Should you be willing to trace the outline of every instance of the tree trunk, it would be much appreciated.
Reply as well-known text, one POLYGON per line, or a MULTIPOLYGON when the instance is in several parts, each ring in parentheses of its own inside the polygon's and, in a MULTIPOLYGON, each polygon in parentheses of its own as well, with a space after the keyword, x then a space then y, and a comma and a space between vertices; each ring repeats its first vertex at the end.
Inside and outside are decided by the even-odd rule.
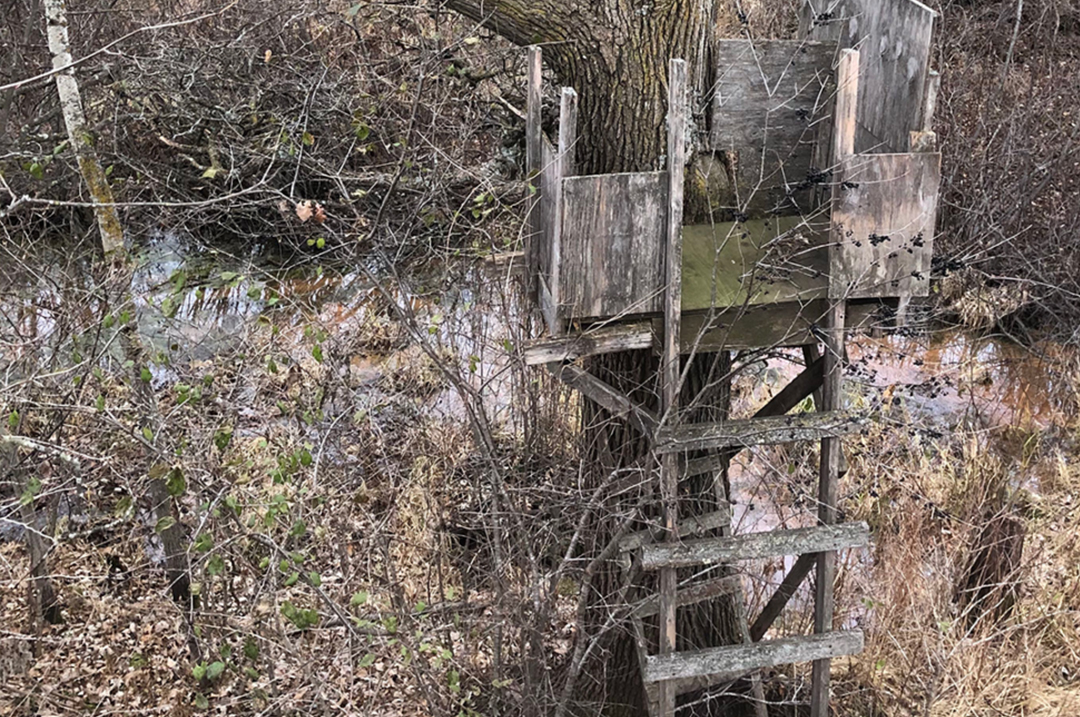
MULTIPOLYGON (((582 174, 662 170, 666 151, 666 86, 669 59, 682 58, 689 63, 694 111, 707 106, 707 89, 712 83, 711 53, 719 3, 715 0, 448 0, 447 5, 520 45, 542 44, 546 61, 564 84, 574 87, 579 96, 579 120, 576 165, 582 174)), ((594 714, 601 705, 607 714, 644 715, 645 701, 631 629, 622 627, 609 631, 589 670, 590 679, 578 680, 579 708, 594 714)), ((649 446, 630 425, 612 420, 602 408, 585 400, 583 418, 585 451, 598 481, 614 469, 637 465, 649 446)), ((735 602, 728 597, 678 610, 679 650, 741 642, 735 602)), ((716 420, 728 413, 730 357, 725 353, 695 357, 684 387, 682 406, 696 398, 696 409, 685 420, 716 420)), ((629 352, 593 358, 589 370, 644 405, 656 407, 657 359, 649 352, 629 352)), ((680 516, 715 511, 720 490, 726 494, 726 472, 717 476, 705 475, 680 486, 680 516)), ((604 624, 623 578, 614 562, 593 581, 593 610, 586 628, 591 630, 604 624)), ((647 475, 637 491, 620 491, 620 505, 611 505, 610 516, 646 497, 656 477, 647 475)), ((611 537, 612 525, 597 525, 594 545, 599 552, 611 537)), ((723 708, 705 700, 695 714, 723 708)), ((655 653, 655 629, 650 637, 655 653)))
POLYGON ((56 73, 55 80, 68 137, 76 156, 80 172, 91 198, 100 232, 102 245, 106 256, 123 254, 123 233, 108 180, 99 163, 85 117, 82 100, 72 64, 65 0, 44 0, 44 5, 49 47, 56 73))

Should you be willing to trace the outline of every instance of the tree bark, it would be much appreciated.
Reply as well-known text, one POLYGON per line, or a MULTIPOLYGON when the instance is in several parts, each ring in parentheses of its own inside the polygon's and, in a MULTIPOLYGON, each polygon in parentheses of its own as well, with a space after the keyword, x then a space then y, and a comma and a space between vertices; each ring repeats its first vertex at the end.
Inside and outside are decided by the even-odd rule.
POLYGON ((65 0, 44 0, 44 6, 49 47, 55 70, 66 69, 56 73, 55 81, 68 137, 76 156, 80 172, 91 198, 100 232, 102 245, 106 256, 119 255, 123 252, 123 233, 108 180, 100 165, 86 121, 82 100, 72 64, 65 0))
MULTIPOLYGON (((688 61, 695 119, 707 101, 707 88, 712 84, 711 54, 719 4, 716 0, 447 0, 447 5, 516 43, 543 45, 545 60, 561 82, 574 88, 580 97, 576 168, 583 174, 662 170, 666 151, 666 85, 669 59, 680 58, 688 61)), ((645 714, 645 698, 631 629, 611 630, 589 669, 590 679, 582 679, 576 696, 580 710, 594 714, 602 706, 606 714, 635 715, 645 714)), ((638 465, 649 447, 643 437, 628 424, 612 420, 602 408, 585 400, 583 414, 585 453, 598 481, 615 469, 638 465)), ((693 649, 741 642, 737 605, 728 595, 713 601, 678 609, 678 650, 693 649)), ((726 353, 697 356, 689 368, 681 405, 695 401, 695 409, 683 417, 688 421, 717 420, 728 415, 731 358, 726 353)), ((650 351, 602 355, 591 360, 589 370, 641 404, 656 408, 657 361, 650 351)), ((718 499, 727 495, 726 473, 697 476, 680 486, 680 516, 716 511, 718 499)), ((593 609, 585 629, 598 629, 606 620, 624 577, 613 561, 593 582, 593 609)), ((621 504, 610 506, 609 515, 616 515, 647 496, 654 477, 644 476, 637 491, 619 491, 621 504)), ((612 525, 596 525, 595 551, 600 552, 611 536, 612 525)), ((702 701, 693 714, 707 714, 725 709, 715 701, 702 701)), ((655 653, 657 633, 654 626, 649 637, 655 653)))

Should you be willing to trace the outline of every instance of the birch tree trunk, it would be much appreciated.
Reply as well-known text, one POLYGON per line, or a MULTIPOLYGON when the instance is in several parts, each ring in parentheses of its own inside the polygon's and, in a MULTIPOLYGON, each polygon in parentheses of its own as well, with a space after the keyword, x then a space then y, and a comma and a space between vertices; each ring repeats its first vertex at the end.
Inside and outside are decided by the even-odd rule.
POLYGON ((124 248, 122 227, 116 209, 111 188, 97 158, 92 136, 87 126, 82 100, 72 64, 73 60, 70 45, 65 0, 43 0, 48 40, 55 76, 55 80, 68 138, 74 151, 82 178, 91 197, 101 237, 102 246, 106 257, 121 256, 124 248))

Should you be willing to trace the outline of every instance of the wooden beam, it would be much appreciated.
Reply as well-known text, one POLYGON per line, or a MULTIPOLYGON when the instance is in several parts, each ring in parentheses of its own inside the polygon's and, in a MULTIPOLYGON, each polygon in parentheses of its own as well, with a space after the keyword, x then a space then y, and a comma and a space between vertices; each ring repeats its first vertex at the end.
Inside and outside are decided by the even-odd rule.
MULTIPOLYGON (((840 297, 828 310, 824 348, 824 380, 820 410, 824 412, 839 411, 842 406, 842 372, 845 338, 846 303, 843 298, 848 290, 845 279, 841 277, 836 283, 837 268, 841 265, 841 248, 847 228, 836 221, 842 201, 843 183, 847 179, 841 171, 832 188, 832 213, 830 247, 830 295, 840 297)), ((854 152, 856 108, 859 80, 859 52, 854 50, 842 50, 838 67, 838 91, 833 142, 835 162, 842 167, 854 152)), ((819 502, 819 520, 826 528, 836 521, 836 493, 839 476, 841 447, 838 438, 823 438, 821 445, 818 498, 819 502)), ((832 629, 834 606, 835 552, 826 548, 817 556, 816 567, 814 630, 816 634, 829 634, 832 629)), ((828 717, 831 673, 831 662, 826 656, 814 661, 811 678, 811 717, 828 717)))
POLYGON ((869 529, 865 522, 857 522, 784 530, 775 530, 730 537, 697 539, 676 544, 655 544, 643 546, 641 565, 644 570, 664 568, 697 566, 787 555, 798 555, 866 546, 869 541, 869 529))
POLYGON ((548 280, 549 314, 546 318, 549 332, 556 336, 562 331, 561 291, 561 248, 563 205, 562 179, 575 175, 574 153, 577 139, 578 105, 578 97, 574 88, 564 87, 561 93, 558 143, 556 160, 559 166, 556 174, 558 178, 554 185, 554 220, 551 229, 551 244, 548 250, 550 263, 548 280))
MULTIPOLYGON (((712 581, 699 583, 683 589, 678 590, 676 601, 678 607, 696 604, 722 595, 733 594, 742 588, 739 576, 726 576, 712 581)), ((660 609, 658 596, 651 596, 645 600, 634 610, 634 614, 640 618, 648 617, 658 614, 660 609)))
POLYGON ((856 654, 863 649, 863 633, 857 630, 816 635, 801 636, 741 645, 732 645, 647 658, 644 680, 647 684, 695 677, 702 675, 715 675, 720 682, 751 671, 774 666, 808 661, 822 658, 856 654))
POLYGON ((850 411, 828 411, 698 424, 661 428, 657 434, 656 451, 662 454, 721 448, 739 448, 757 445, 795 442, 837 437, 855 432, 861 429, 868 419, 867 413, 850 411))
POLYGON ((817 554, 804 554, 799 557, 750 628, 750 638, 758 643, 782 612, 788 602, 816 564, 817 554))
POLYGON ((600 354, 651 348, 653 340, 652 323, 646 321, 623 324, 614 324, 576 334, 536 342, 527 347, 523 353, 526 365, 535 365, 574 360, 580 358, 600 354))
POLYGON ((528 221, 524 244, 526 270, 525 275, 525 286, 527 298, 538 302, 539 246, 543 232, 542 219, 540 209, 540 174, 543 162, 543 134, 541 121, 542 50, 537 46, 529 46, 527 59, 526 158, 526 173, 535 190, 530 195, 528 206, 528 221))
MULTIPOLYGON (((669 64, 667 131, 667 200, 666 239, 664 243, 664 328, 661 359, 661 420, 670 425, 677 424, 681 372, 679 335, 681 319, 682 253, 682 223, 684 196, 684 177, 686 158, 687 88, 687 66, 684 60, 672 59, 669 64)), ((660 570, 658 607, 660 631, 659 650, 661 656, 670 656, 676 651, 677 572, 672 568, 660 570)), ((665 528, 668 540, 678 541, 678 504, 677 497, 679 464, 678 455, 662 455, 660 462, 660 489, 663 506, 665 528)), ((676 693, 671 685, 661 685, 658 697, 658 710, 662 717, 674 717, 676 693)))
POLYGON ((647 436, 652 437, 658 423, 657 416, 652 412, 638 405, 634 401, 605 382, 576 366, 570 365, 552 365, 551 371, 559 380, 582 393, 617 417, 627 420, 647 436))
MULTIPOLYGON (((681 520, 678 525, 678 532, 681 537, 700 534, 706 531, 729 527, 731 522, 731 513, 730 506, 725 504, 720 509, 710 513, 698 516, 694 516, 681 520)), ((662 531, 658 529, 641 531, 624 536, 619 542, 619 548, 620 552, 634 551, 654 541, 662 531)))

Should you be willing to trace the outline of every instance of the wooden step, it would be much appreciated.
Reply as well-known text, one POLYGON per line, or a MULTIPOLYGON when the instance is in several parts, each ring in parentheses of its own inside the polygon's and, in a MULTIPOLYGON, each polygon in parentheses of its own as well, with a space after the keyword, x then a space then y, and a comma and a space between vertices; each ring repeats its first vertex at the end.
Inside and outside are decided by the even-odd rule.
POLYGON ((524 351, 525 364, 534 365, 566 361, 588 356, 629 350, 653 348, 653 329, 650 321, 616 324, 552 339, 547 339, 530 344, 524 351))
POLYGON ((662 428, 656 434, 656 451, 662 454, 676 452, 745 447, 757 445, 803 441, 814 441, 826 438, 835 438, 858 431, 868 422, 869 416, 862 412, 838 411, 828 411, 735 420, 716 423, 690 424, 662 428))
POLYGON ((648 570, 671 567, 683 567, 789 555, 801 555, 807 553, 817 553, 864 546, 869 543, 869 530, 866 522, 858 522, 796 529, 761 532, 729 537, 700 539, 678 543, 644 545, 642 549, 641 568, 648 570))
MULTIPOLYGON (((680 607, 695 604, 721 596, 735 593, 740 589, 741 585, 740 577, 728 575, 711 581, 695 584, 678 590, 676 594, 676 605, 680 607)), ((639 618, 649 617, 659 613, 659 595, 654 595, 642 601, 633 613, 639 618)))
POLYGON ((578 390, 587 397, 603 407, 616 417, 627 420, 645 435, 651 437, 658 423, 656 414, 640 406, 627 396, 605 382, 577 366, 569 365, 553 365, 550 370, 558 379, 567 385, 578 390))
POLYGON ((642 676, 646 684, 708 676, 713 677, 716 683, 730 680, 752 671, 775 666, 857 654, 862 651, 864 640, 862 630, 852 630, 793 637, 747 644, 680 652, 664 656, 647 656, 642 676))
MULTIPOLYGON (((699 534, 708 530, 730 527, 731 521, 731 513, 730 506, 725 504, 719 510, 703 515, 690 517, 678 522, 678 532, 680 536, 687 536, 699 534)), ((619 551, 624 552, 636 550, 658 539, 663 533, 663 527, 658 524, 655 528, 626 535, 619 540, 619 551)))

